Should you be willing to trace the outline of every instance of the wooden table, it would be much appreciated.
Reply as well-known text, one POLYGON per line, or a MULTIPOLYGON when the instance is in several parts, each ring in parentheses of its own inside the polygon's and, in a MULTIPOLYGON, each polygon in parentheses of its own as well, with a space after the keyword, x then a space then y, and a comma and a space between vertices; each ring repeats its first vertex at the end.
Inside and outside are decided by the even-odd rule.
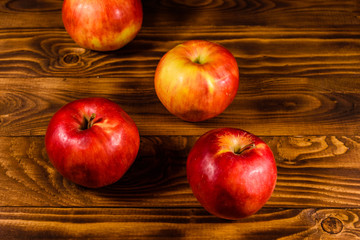
POLYGON ((211 0, 205 1, 143 0, 144 19, 142 28, 135 40, 119 51, 103 53, 86 50, 77 46, 65 31, 61 18, 62 0, 0 0, 0 239, 107 239, 111 238, 130 239, 360 239, 360 233, 360 21, 360 2, 356 0, 272 0, 211 0), (63 105, 73 100, 91 96, 107 97, 117 103, 135 120, 141 135, 141 147, 135 163, 120 181, 110 186, 94 190, 83 188, 64 179, 50 164, 44 146, 45 130, 52 115, 63 105), (237 221, 222 220, 207 213, 193 196, 186 178, 186 157, 196 139, 206 131, 219 127, 233 127, 242 128, 263 138, 273 150, 278 168, 278 180, 274 193, 262 210, 250 217, 237 221), (153 83, 155 69, 162 55, 177 44, 189 39, 203 39, 220 43, 233 53, 238 63, 240 72, 240 86, 235 100, 224 113, 213 119, 199 123, 185 122, 168 113, 156 96, 153 83))

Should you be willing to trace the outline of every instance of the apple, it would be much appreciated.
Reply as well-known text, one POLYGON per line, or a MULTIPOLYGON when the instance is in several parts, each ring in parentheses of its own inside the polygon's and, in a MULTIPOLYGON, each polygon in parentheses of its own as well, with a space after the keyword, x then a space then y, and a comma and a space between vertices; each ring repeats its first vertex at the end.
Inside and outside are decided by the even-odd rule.
POLYGON ((211 130, 200 137, 195 143, 188 156, 187 163, 187 178, 194 195, 202 206, 210 213, 218 217, 226 219, 234 220, 246 217, 255 213, 262 208, 271 196, 276 184, 277 174, 277 169, 273 154, 269 146, 257 136, 243 130, 234 128, 220 128, 211 130))
POLYGON ((54 114, 49 123, 45 137, 45 141, 46 151, 50 161, 57 170, 67 179, 77 184, 90 188, 99 188, 114 183, 120 179, 133 163, 137 155, 139 149, 140 141, 139 133, 136 125, 129 115, 116 103, 104 98, 83 98, 69 103, 64 106, 54 114))
POLYGON ((235 97, 238 89, 239 81, 239 69, 235 58, 226 48, 216 43, 203 40, 190 40, 176 46, 170 50, 162 57, 157 66, 154 79, 156 93, 159 99, 168 111, 180 118, 186 121, 193 122, 203 121, 214 117, 220 114, 228 107, 235 97))
POLYGON ((62 19, 66 30, 73 40, 81 47, 98 51, 110 51, 119 49, 134 39, 141 28, 143 18, 143 14, 141 0, 64 0, 62 10, 62 19))

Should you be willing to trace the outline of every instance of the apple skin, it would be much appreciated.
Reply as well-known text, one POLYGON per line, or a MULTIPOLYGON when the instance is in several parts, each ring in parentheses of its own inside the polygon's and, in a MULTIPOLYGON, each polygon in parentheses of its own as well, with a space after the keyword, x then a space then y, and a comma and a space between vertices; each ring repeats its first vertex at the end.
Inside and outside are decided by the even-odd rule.
POLYGON ((90 188, 99 188, 113 183, 119 180, 132 164, 136 157, 139 149, 140 141, 139 133, 137 127, 134 122, 130 117, 119 105, 105 98, 83 98, 69 103, 64 106, 53 115, 48 126, 45 137, 45 144, 47 153, 50 161, 57 170, 67 179, 77 184, 90 188))
POLYGON ((239 69, 235 58, 228 50, 219 44, 203 40, 190 40, 176 46, 165 54, 160 60, 156 69, 154 81, 156 93, 159 99, 168 111, 174 115, 186 121, 193 122, 203 121, 214 117, 220 114, 228 107, 235 97, 239 86, 239 69))
POLYGON ((73 40, 81 47, 98 51, 110 51, 119 49, 134 39, 140 30, 142 25, 143 15, 141 0, 64 0, 62 8, 62 20, 66 30, 73 40))
POLYGON ((277 174, 276 163, 272 152, 269 146, 257 136, 243 130, 234 128, 220 128, 211 130, 200 137, 195 143, 188 156, 187 163, 187 177, 194 195, 200 203, 207 211, 216 216, 224 219, 235 220, 249 216, 255 213, 262 208, 271 196, 276 184, 277 174))

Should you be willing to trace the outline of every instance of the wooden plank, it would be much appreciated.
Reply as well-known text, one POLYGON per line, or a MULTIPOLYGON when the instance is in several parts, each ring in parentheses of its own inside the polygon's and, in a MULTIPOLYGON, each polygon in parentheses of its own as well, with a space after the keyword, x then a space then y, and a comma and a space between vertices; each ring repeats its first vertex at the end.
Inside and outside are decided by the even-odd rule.
MULTIPOLYGON (((231 0, 223 1, 219 0, 209 1, 183 1, 171 0, 165 1, 151 0, 143 1, 144 18, 143 25, 146 26, 202 26, 206 25, 211 26, 231 25, 246 26, 265 26, 302 27, 331 27, 356 26, 359 22, 359 5, 357 0, 345 0, 341 1, 333 0, 324 1, 312 0, 296 1, 274 0, 270 1, 260 0, 239 1, 231 0)), ((27 1, 29 0, 3 0, 0 4, 0 19, 2 28, 18 28, 19 26, 28 28, 43 27, 62 28, 61 12, 62 0, 27 1)))
POLYGON ((253 216, 236 221, 226 221, 210 215, 202 209, 183 209, 173 208, 169 209, 97 208, 15 208, 0 207, 0 232, 8 239, 62 239, 66 238, 87 239, 119 239, 167 239, 171 238, 180 239, 243 239, 247 240, 254 239, 304 239, 356 239, 360 237, 359 221, 360 209, 275 209, 263 210, 253 216))
MULTIPOLYGON (((71 206, 88 207, 94 206, 117 207, 201 207, 192 193, 186 178, 186 158, 197 137, 173 136, 142 136, 139 154, 134 164, 121 180, 114 184, 100 189, 88 189, 73 184, 65 179, 53 168, 46 155, 43 137, 0 137, 0 206, 40 206, 44 207, 59 206, 67 207, 71 206)), ((278 172, 278 181, 273 195, 265 207, 305 208, 322 207, 357 207, 360 203, 360 176, 359 161, 360 136, 307 136, 305 137, 263 137, 273 151, 277 162, 278 172)))
POLYGON ((296 29, 249 27, 198 27, 178 27, 175 33, 171 27, 154 27, 144 28, 134 41, 118 51, 105 53, 86 50, 77 46, 64 30, 44 29, 0 30, 0 77, 104 77, 153 78, 157 64, 162 56, 170 49, 184 41, 192 39, 203 39, 216 42, 230 50, 237 59, 241 78, 263 78, 267 76, 298 77, 346 77, 357 78, 360 73, 358 66, 360 57, 360 35, 358 29, 345 28, 340 30, 328 29, 323 30, 309 29, 296 29))
POLYGON ((16 28, 23 27, 27 28, 38 27, 47 27, 47 26, 55 28, 59 27, 63 28, 63 22, 62 24, 61 14, 62 0, 46 0, 38 1, 16 0, 2 0, 0 3, 0 16, 1 28, 16 28))
POLYGON ((255 134, 263 136, 306 135, 355 135, 359 132, 358 123, 360 119, 360 81, 356 81, 352 78, 342 78, 340 82, 338 77, 326 78, 278 78, 268 77, 263 79, 246 78, 241 80, 241 85, 235 99, 225 112, 217 117, 201 123, 191 123, 183 121, 172 115, 165 109, 156 96, 152 78, 36 78, 32 79, 24 78, 0 78, 0 136, 44 136, 49 121, 53 114, 65 104, 79 98, 99 96, 108 98, 119 104, 135 120, 141 135, 200 135, 211 129, 221 127, 233 127, 242 128, 255 134))

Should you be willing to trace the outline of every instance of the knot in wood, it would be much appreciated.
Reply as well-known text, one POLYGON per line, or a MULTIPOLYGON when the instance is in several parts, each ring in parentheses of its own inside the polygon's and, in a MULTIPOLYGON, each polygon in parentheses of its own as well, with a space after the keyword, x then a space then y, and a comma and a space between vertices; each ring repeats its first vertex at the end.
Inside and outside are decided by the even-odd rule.
POLYGON ((322 221, 321 225, 323 230, 328 233, 331 234, 337 234, 341 232, 343 228, 343 223, 338 219, 334 217, 328 217, 322 221))
POLYGON ((67 64, 74 64, 78 62, 79 62, 80 58, 79 55, 72 53, 68 53, 70 54, 66 54, 63 58, 63 61, 67 64))

